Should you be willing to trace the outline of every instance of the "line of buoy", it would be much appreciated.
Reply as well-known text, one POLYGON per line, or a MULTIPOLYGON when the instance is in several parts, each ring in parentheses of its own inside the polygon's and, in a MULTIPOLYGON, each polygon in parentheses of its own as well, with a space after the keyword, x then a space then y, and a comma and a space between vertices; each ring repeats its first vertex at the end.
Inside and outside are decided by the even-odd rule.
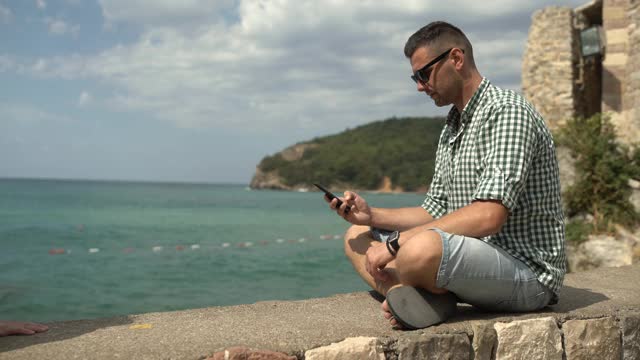
MULTIPOLYGON (((282 238, 275 239, 274 243, 278 244, 282 244, 286 242, 291 244, 298 243, 306 243, 308 238, 302 237, 303 238, 286 240, 282 238)), ((182 245, 175 245, 175 251, 183 251, 187 249, 196 250, 202 249, 200 244, 193 244, 188 246, 182 245)), ((55 255, 70 254, 72 250, 61 248, 52 248, 48 250, 48 254, 55 255)), ((235 244, 235 248, 249 248, 255 245, 253 242, 240 242, 235 244)), ((318 237, 322 240, 342 239, 342 235, 321 235, 318 237)), ((154 246, 150 249, 156 253, 166 250, 164 246, 154 246)), ((102 249, 93 247, 87 250, 89 254, 94 254, 99 253, 102 249)), ((132 247, 127 247, 122 250, 123 253, 132 253, 136 251, 136 249, 132 247)), ((257 243, 263 246, 271 245, 271 241, 267 240, 262 240, 257 243)), ((233 245, 227 241, 219 245, 222 248, 228 248, 233 245)))

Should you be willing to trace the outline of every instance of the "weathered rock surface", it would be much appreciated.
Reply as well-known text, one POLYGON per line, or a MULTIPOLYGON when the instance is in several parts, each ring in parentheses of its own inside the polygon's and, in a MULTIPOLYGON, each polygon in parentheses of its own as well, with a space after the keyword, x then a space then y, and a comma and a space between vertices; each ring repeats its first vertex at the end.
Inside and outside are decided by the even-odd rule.
POLYGON ((399 340, 397 346, 398 356, 398 360, 411 360, 415 359, 436 360, 469 360, 471 355, 469 337, 465 334, 425 334, 423 335, 404 337, 399 340))
POLYGON ((296 360, 296 356, 291 356, 286 354, 267 350, 255 350, 244 347, 234 347, 218 352, 205 360, 296 360))
POLYGON ((497 335, 498 343, 496 353, 496 358, 501 360, 512 359, 537 359, 562 360, 563 352, 561 337, 561 333, 554 318, 550 317, 519 321, 515 321, 508 323, 497 323, 494 325, 497 335))
POLYGON ((490 360, 494 358, 497 344, 497 335, 495 329, 491 323, 477 321, 472 323, 473 337, 472 346, 474 354, 474 360, 490 360))
POLYGON ((372 337, 357 337, 345 339, 341 342, 310 350, 305 352, 305 360, 384 360, 385 356, 383 351, 376 338, 372 337))
POLYGON ((621 350, 620 331, 613 318, 607 317, 608 318, 581 320, 569 320, 563 324, 564 341, 567 360, 590 359, 619 359, 621 356, 621 350))
POLYGON ((640 359, 640 314, 633 315, 624 316, 621 322, 622 334, 622 342, 623 360, 635 360, 640 359))
POLYGON ((570 271, 582 271, 600 267, 617 267, 631 265, 633 261, 633 249, 627 242, 621 241, 612 236, 606 235, 591 235, 588 240, 576 246, 572 245, 567 245, 567 254, 570 271))

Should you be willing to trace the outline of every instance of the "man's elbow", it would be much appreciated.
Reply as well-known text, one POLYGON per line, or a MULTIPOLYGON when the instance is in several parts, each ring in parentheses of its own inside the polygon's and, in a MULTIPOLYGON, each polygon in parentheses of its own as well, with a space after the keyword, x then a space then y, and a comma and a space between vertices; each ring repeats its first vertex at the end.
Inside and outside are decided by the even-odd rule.
POLYGON ((484 230, 488 235, 492 235, 497 233, 501 231, 503 226, 506 222, 509 215, 509 210, 501 202, 497 201, 488 201, 483 204, 483 209, 482 213, 484 218, 483 222, 484 226, 484 230))
POLYGON ((489 235, 493 235, 499 233, 502 229, 502 228, 506 221, 506 218, 503 219, 495 215, 493 215, 488 219, 487 224, 487 231, 489 235))

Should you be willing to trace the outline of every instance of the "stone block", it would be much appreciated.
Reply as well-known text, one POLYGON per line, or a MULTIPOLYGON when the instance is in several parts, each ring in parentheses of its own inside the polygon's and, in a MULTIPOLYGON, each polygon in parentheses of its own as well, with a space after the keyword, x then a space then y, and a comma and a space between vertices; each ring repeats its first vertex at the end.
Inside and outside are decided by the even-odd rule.
POLYGON ((353 338, 348 338, 338 343, 334 343, 330 345, 309 350, 305 352, 305 359, 310 360, 385 360, 384 350, 378 344, 378 339, 371 337, 355 337, 353 338))
POLYGON ((498 323, 494 324, 497 336, 497 342, 496 359, 502 360, 507 359, 535 359, 562 360, 563 353, 561 334, 553 317, 547 317, 543 318, 519 321, 515 321, 508 323, 498 323))
POLYGON ((633 315, 624 317, 621 322, 622 334, 622 360, 633 360, 640 359, 640 314, 633 315))
POLYGON ((607 44, 606 54, 621 53, 628 53, 629 49, 628 43, 618 43, 616 44, 607 44))
POLYGON ((573 250, 568 256, 569 268, 573 271, 582 271, 599 267, 617 267, 631 265, 633 260, 633 254, 631 245, 622 241, 618 241, 615 237, 606 235, 590 235, 587 241, 582 243, 573 250))
POLYGON ((627 65, 628 55, 624 53, 610 53, 608 54, 607 54, 604 60, 603 65, 605 67, 620 67, 625 68, 623 67, 627 65))
POLYGON ((496 332, 492 324, 485 322, 472 322, 473 338, 472 345, 474 356, 474 360, 490 360, 494 358, 497 341, 496 332))
POLYGON ((628 31, 625 27, 621 29, 611 29, 606 31, 606 35, 607 47, 610 51, 610 46, 616 44, 620 44, 620 43, 624 44, 628 43, 629 39, 628 31))
POLYGON ((621 355, 621 349, 620 332, 613 318, 609 318, 581 320, 567 320, 562 327, 564 334, 564 343, 567 360, 590 359, 619 359, 621 355))
POLYGON ((616 7, 612 6, 605 6, 603 9, 603 19, 605 23, 605 25, 608 20, 622 20, 622 19, 626 20, 626 17, 625 8, 621 6, 616 7))
POLYGON ((232 347, 223 351, 217 352, 205 360, 296 360, 296 356, 291 356, 286 354, 267 350, 255 350, 245 347, 232 347))
POLYGON ((403 337, 398 340, 398 360, 411 360, 415 359, 434 360, 471 360, 471 348, 468 336, 464 334, 443 334, 439 335, 429 334, 424 334, 417 336, 409 336, 403 337))
POLYGON ((629 21, 627 18, 623 17, 624 18, 617 18, 603 19, 603 24, 605 29, 625 28, 629 26, 629 21))

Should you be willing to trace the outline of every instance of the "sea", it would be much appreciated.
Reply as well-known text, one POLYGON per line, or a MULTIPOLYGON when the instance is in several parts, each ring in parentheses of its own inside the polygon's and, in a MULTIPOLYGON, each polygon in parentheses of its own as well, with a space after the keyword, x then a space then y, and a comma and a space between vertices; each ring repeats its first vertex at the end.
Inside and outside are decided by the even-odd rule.
MULTIPOLYGON (((299 192, 252 190, 245 185, 25 179, 0 179, 0 319, 44 322, 109 317, 123 315, 253 303, 270 300, 297 300, 367 290, 367 286, 355 273, 343 252, 343 234, 349 225, 328 208, 320 192, 299 192)), ((396 194, 362 193, 371 206, 388 207, 418 206, 423 200, 423 194, 396 194)))

